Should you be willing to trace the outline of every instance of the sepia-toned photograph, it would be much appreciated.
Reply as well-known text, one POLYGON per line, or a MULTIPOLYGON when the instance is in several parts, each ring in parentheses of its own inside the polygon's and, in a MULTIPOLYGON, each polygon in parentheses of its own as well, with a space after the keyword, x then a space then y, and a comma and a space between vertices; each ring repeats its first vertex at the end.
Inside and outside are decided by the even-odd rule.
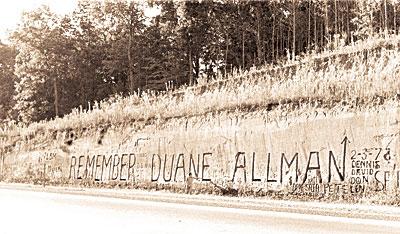
POLYGON ((78 234, 82 233, 183 234, 205 234, 368 233, 400 233, 400 0, 63 0, 0 0, 0 234, 78 234))

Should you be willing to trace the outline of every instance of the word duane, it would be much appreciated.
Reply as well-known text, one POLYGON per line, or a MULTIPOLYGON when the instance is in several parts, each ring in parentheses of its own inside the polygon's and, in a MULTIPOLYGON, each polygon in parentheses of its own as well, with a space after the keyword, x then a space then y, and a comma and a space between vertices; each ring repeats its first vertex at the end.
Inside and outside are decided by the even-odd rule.
POLYGON ((90 155, 75 157, 77 156, 72 156, 69 171, 69 178, 78 180, 83 179, 94 179, 94 181, 117 180, 123 181, 127 181, 133 178, 134 172, 134 168, 136 161, 135 154, 129 153, 131 154, 116 154, 105 156, 107 155, 98 155, 88 156, 90 155))
POLYGON ((205 153, 201 154, 197 154, 197 163, 195 157, 190 153, 189 160, 189 165, 185 164, 185 154, 178 154, 175 164, 175 155, 173 155, 168 163, 167 154, 162 157, 157 154, 153 154, 151 162, 151 181, 155 182, 160 180, 161 175, 164 182, 168 182, 172 181, 177 182, 178 180, 177 178, 178 172, 182 172, 179 174, 183 175, 183 181, 186 181, 186 168, 188 167, 189 173, 193 173, 195 177, 200 179, 202 181, 211 181, 211 179, 206 177, 207 171, 210 166, 207 162, 210 157, 212 157, 212 153, 205 153), (199 162, 201 157, 201 163, 199 162), (201 177, 199 176, 201 172, 201 177))

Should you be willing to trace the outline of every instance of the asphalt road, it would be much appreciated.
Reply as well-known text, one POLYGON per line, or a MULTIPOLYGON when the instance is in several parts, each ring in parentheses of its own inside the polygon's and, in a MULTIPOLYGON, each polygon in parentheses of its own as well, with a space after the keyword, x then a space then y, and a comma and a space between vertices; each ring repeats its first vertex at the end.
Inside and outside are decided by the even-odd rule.
POLYGON ((112 198, 27 191, 4 189, 0 189, 0 234, 15 233, 43 233, 105 233, 109 234, 118 233, 202 233, 400 233, 400 222, 345 218, 299 214, 279 212, 259 211, 240 209, 177 204, 158 202, 132 200, 112 198))

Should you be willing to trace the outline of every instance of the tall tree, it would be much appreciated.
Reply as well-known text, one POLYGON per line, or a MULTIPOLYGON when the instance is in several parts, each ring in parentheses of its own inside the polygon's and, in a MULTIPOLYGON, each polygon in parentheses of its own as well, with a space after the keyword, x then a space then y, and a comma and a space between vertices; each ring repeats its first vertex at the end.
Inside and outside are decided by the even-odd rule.
POLYGON ((0 42, 0 94, 1 92, 0 101, 0 122, 11 116, 9 116, 9 113, 12 108, 13 103, 14 87, 14 83, 16 80, 14 73, 14 68, 16 53, 15 49, 11 46, 4 44, 0 42))
POLYGON ((25 13, 23 19, 22 23, 12 36, 13 43, 17 49, 18 53, 16 58, 15 71, 19 81, 16 88, 16 94, 15 98, 16 102, 15 108, 19 113, 19 119, 25 122, 42 119, 51 116, 58 116, 60 107, 59 98, 59 81, 65 74, 63 70, 64 62, 63 57, 59 55, 63 49, 63 36, 60 30, 60 19, 50 11, 48 7, 42 7, 33 12, 25 13))

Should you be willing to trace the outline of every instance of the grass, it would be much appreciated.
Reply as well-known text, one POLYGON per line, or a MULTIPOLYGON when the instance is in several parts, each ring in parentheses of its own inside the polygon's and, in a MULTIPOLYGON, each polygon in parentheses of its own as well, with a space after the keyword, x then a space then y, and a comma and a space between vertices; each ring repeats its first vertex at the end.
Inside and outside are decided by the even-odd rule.
POLYGON ((304 114, 316 112, 330 113, 373 109, 383 105, 398 107, 400 98, 400 64, 400 52, 399 48, 400 36, 392 35, 385 38, 377 37, 356 43, 320 53, 311 53, 300 57, 295 60, 280 61, 279 63, 248 71, 234 71, 227 77, 220 76, 216 79, 208 82, 201 78, 194 87, 186 87, 161 93, 148 92, 136 93, 127 97, 117 96, 93 104, 91 110, 75 109, 67 116, 37 123, 33 123, 28 126, 12 123, 7 124, 0 129, 0 145, 14 145, 19 140, 29 140, 41 134, 49 134, 70 129, 96 128, 104 125, 109 126, 122 127, 136 122, 149 123, 157 122, 162 123, 172 118, 185 118, 204 115, 208 113, 231 112, 245 112, 259 109, 271 111, 272 120, 290 116, 295 117, 304 114))
MULTIPOLYGON (((347 112, 374 111, 380 108, 395 108, 400 106, 400 49, 400 36, 392 35, 385 38, 378 37, 319 53, 312 52, 301 56, 295 60, 286 60, 248 71, 234 71, 228 77, 218 76, 216 80, 208 81, 202 79, 193 87, 182 87, 177 90, 169 90, 163 93, 146 92, 131 95, 127 97, 117 96, 93 104, 91 110, 77 109, 65 117, 31 124, 27 126, 11 122, 0 128, 0 153, 16 151, 20 141, 33 143, 28 145, 44 145, 56 136, 70 130, 91 129, 106 126, 121 128, 136 123, 146 124, 157 123, 164 123, 174 118, 185 118, 230 112, 241 113, 256 111, 268 111, 269 122, 285 118, 293 118, 318 114, 327 115, 339 115, 347 112)), ((361 197, 353 196, 337 196, 315 197, 308 195, 246 187, 240 191, 226 190, 232 194, 227 194, 211 185, 201 185, 195 189, 195 193, 203 193, 233 195, 265 196, 278 199, 338 201, 344 200, 350 202, 371 202, 382 204, 398 205, 400 202, 396 194, 371 193, 361 197)), ((45 181, 49 184, 54 183, 58 185, 106 187, 112 188, 121 187, 155 190, 166 190, 182 193, 184 189, 181 184, 136 183, 132 184, 116 183, 92 183, 84 181, 80 184, 71 184, 71 180, 45 181)), ((18 178, 5 178, 8 182, 42 183, 43 177, 40 173, 41 168, 37 168, 30 173, 21 172, 26 175, 18 178)))

